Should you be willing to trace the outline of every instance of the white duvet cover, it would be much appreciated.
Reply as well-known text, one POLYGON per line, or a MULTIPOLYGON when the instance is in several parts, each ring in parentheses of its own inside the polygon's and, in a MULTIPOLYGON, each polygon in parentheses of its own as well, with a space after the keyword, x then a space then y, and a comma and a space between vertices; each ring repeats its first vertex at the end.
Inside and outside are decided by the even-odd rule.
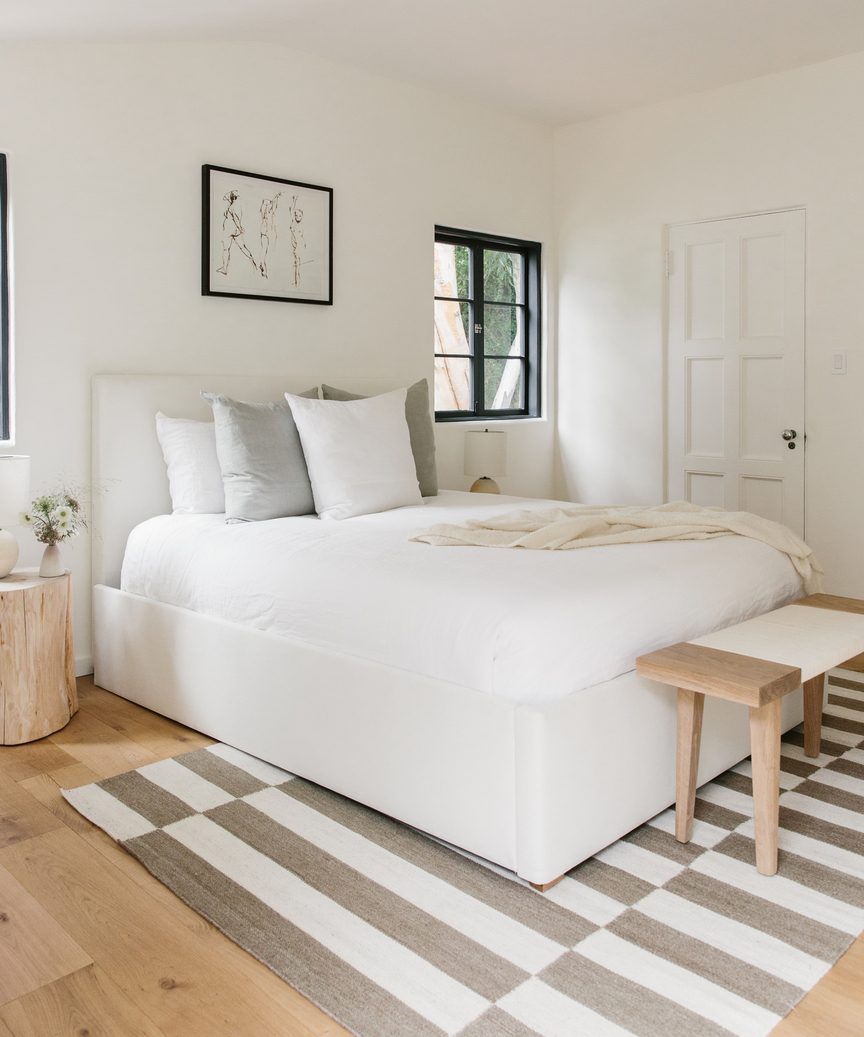
POLYGON ((698 541, 618 545, 566 552, 507 550, 482 547, 437 547, 409 542, 409 535, 431 524, 458 522, 527 507, 546 509, 556 502, 443 491, 420 506, 337 521, 320 521, 315 516, 226 525, 223 515, 163 515, 142 523, 130 533, 120 583, 125 591, 276 634, 294 637, 328 650, 355 655, 521 702, 540 702, 606 681, 634 668, 635 656, 676 641, 691 639, 782 605, 801 594, 799 580, 787 557, 764 544, 737 536, 698 541))

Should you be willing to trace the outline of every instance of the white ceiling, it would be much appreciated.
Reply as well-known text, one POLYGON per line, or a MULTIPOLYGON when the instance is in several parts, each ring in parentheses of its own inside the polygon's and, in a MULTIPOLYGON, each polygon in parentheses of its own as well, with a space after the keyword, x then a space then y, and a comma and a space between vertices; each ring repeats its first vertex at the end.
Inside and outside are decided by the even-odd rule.
POLYGON ((0 0, 0 39, 235 40, 275 42, 342 61, 378 74, 449 91, 545 122, 564 123, 864 50, 864 0, 433 0, 179 0, 0 0))

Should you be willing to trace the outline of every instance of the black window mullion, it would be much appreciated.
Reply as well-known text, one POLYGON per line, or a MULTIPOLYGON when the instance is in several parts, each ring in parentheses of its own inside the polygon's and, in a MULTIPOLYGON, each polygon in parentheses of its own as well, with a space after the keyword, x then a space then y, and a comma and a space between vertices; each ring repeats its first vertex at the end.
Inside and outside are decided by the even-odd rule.
POLYGON ((540 245, 525 256, 525 273, 524 296, 526 305, 525 314, 525 351, 526 361, 525 380, 525 399, 526 413, 540 415, 541 343, 541 320, 540 245))
POLYGON ((472 274, 471 293, 473 297, 472 324, 472 337, 473 361, 472 365, 473 411, 476 416, 482 414, 484 408, 485 380, 484 346, 483 265, 483 248, 479 241, 471 240, 472 274))

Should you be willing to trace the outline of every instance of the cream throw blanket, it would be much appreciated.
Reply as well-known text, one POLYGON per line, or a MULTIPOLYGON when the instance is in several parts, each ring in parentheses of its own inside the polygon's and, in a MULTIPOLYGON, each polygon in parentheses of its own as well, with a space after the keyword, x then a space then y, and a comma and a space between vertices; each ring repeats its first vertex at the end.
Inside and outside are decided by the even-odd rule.
POLYGON ((541 510, 519 510, 462 525, 448 524, 435 525, 413 536, 411 540, 438 546, 476 546, 549 550, 566 550, 611 545, 673 540, 698 540, 730 535, 739 535, 760 541, 787 555, 798 573, 806 594, 820 590, 822 570, 808 546, 783 525, 749 513, 714 510, 680 501, 652 507, 601 507, 579 506, 541 510))

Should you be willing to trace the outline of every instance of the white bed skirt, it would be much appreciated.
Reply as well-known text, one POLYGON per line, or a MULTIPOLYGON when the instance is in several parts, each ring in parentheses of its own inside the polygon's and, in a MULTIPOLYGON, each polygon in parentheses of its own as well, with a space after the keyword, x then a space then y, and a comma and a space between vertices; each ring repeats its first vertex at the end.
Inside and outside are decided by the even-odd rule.
MULTIPOLYGON (((670 805, 674 801, 675 699, 673 690, 630 673, 543 705, 520 705, 470 689, 244 627, 100 585, 94 587, 95 679, 99 686, 512 870, 533 883, 549 882, 670 805)), ((749 754, 747 712, 712 698, 706 704, 699 781, 707 781, 749 754)), ((784 730, 802 721, 801 693, 784 699, 784 730)))

